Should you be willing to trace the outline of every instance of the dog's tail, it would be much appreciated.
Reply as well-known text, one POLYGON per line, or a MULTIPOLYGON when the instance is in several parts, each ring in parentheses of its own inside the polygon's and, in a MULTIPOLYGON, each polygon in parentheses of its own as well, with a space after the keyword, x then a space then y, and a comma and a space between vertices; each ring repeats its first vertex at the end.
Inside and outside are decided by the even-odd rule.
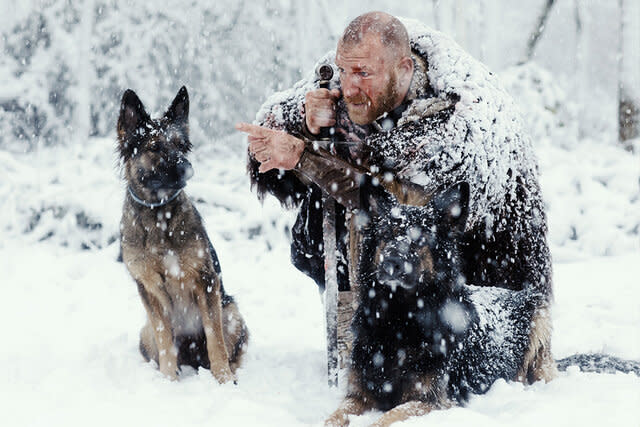
POLYGON ((558 370, 565 371, 570 366, 578 366, 584 372, 609 373, 622 372, 627 373, 631 372, 640 377, 640 362, 632 360, 627 360, 605 354, 597 353, 592 354, 575 354, 565 358, 556 361, 558 370))

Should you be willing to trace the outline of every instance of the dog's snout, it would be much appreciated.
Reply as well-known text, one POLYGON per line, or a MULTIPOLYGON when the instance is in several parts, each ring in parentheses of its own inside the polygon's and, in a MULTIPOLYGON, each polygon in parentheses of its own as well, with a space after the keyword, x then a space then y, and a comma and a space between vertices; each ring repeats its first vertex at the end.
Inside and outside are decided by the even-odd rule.
POLYGON ((181 153, 175 152, 170 152, 160 158, 157 158, 153 169, 145 171, 141 178, 141 184, 145 187, 153 191, 164 190, 174 190, 184 188, 187 182, 194 174, 193 168, 191 164, 181 153))
POLYGON ((384 284, 391 285, 394 289, 398 286, 406 288, 411 288, 416 285, 417 276, 415 255, 407 251, 403 251, 396 247, 388 248, 383 252, 378 269, 378 279, 384 284))
POLYGON ((189 180, 194 174, 193 168, 190 162, 186 158, 182 157, 177 161, 176 166, 177 174, 180 180, 185 181, 189 180))
POLYGON ((401 257, 396 254, 386 254, 384 261, 382 263, 382 269, 385 274, 390 277, 398 277, 402 274, 403 266, 403 261, 401 257))

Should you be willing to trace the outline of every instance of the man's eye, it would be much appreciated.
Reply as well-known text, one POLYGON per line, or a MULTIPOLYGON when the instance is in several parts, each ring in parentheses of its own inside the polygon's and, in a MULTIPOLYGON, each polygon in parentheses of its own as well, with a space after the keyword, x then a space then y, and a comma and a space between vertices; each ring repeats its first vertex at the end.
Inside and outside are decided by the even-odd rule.
POLYGON ((358 73, 361 77, 368 77, 369 75, 369 73, 365 71, 362 71, 358 73))

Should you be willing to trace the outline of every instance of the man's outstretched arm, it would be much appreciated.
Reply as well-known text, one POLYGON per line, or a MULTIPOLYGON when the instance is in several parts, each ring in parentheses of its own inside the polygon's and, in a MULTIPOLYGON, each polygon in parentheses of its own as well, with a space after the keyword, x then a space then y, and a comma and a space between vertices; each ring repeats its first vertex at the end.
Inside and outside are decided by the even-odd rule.
POLYGON ((259 172, 264 173, 272 169, 293 170, 302 180, 314 183, 344 206, 350 209, 358 208, 359 196, 358 190, 362 176, 369 171, 361 167, 357 167, 322 149, 284 132, 245 123, 239 123, 236 127, 239 131, 248 132, 249 148, 250 153, 260 163, 259 172))
POLYGON ((301 180, 313 183, 348 209, 355 209, 359 207, 359 189, 365 175, 370 175, 379 179, 381 184, 397 198, 400 203, 420 206, 426 204, 429 197, 420 186, 409 182, 399 180, 394 177, 376 176, 367 168, 354 165, 317 146, 312 142, 306 142, 283 131, 274 130, 255 125, 240 122, 235 128, 249 134, 249 151, 260 164, 259 172, 263 173, 276 168, 284 170, 292 170, 301 180))

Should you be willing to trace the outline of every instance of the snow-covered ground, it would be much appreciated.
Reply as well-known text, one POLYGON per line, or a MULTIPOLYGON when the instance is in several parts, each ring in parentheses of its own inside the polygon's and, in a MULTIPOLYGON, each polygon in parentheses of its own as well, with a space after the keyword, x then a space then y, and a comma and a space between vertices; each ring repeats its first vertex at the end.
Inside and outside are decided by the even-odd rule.
MULTIPOLYGON (((225 288, 235 296, 252 334, 244 365, 238 372, 238 385, 218 385, 208 371, 185 371, 178 383, 165 379, 153 365, 143 361, 138 351, 138 333, 145 316, 137 291, 118 255, 117 233, 124 188, 117 171, 113 139, 92 139, 83 146, 49 148, 24 156, 1 151, 0 209, 0 327, 3 335, 0 350, 0 424, 4 426, 146 425, 163 426, 259 425, 264 426, 319 425, 338 405, 343 391, 327 388, 321 299, 313 283, 290 265, 287 232, 294 218, 269 199, 262 206, 250 192, 242 155, 218 148, 238 141, 219 141, 217 147, 201 147, 191 155, 196 174, 186 188, 202 214, 222 265, 225 288)), ((585 142, 570 151, 547 144, 538 145, 543 186, 551 228, 550 240, 554 257, 555 294, 553 351, 556 358, 587 352, 601 352, 640 361, 640 258, 638 230, 638 156, 597 142, 585 142)), ((473 397, 466 407, 435 412, 402 425, 546 426, 640 426, 640 378, 632 374, 593 374, 571 368, 550 383, 527 386, 499 381, 485 395, 473 397)), ((365 426, 379 415, 372 412, 351 420, 353 426, 365 426)))

